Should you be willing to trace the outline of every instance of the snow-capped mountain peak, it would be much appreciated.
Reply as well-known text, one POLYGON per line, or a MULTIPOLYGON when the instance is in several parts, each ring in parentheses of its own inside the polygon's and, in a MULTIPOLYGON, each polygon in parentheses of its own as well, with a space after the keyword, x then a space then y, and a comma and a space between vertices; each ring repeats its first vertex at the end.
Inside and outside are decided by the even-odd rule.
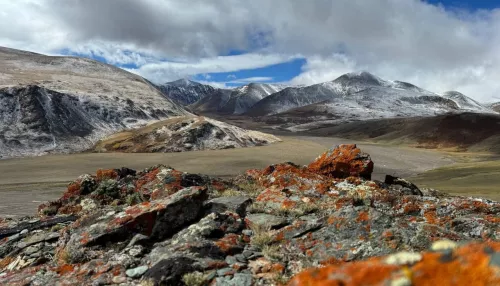
POLYGON ((165 83, 164 85, 168 85, 172 86, 188 88, 187 87, 199 86, 203 84, 184 78, 183 79, 179 79, 174 81, 165 83))

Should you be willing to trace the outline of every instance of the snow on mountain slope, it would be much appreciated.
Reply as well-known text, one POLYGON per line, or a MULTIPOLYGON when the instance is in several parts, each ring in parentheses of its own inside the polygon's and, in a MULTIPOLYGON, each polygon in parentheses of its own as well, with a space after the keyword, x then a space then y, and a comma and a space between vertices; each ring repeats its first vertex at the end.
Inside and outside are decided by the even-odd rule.
POLYGON ((180 79, 175 81, 166 83, 157 87, 168 97, 178 104, 185 106, 192 104, 203 98, 214 93, 218 90, 210 85, 206 85, 186 79, 180 79))
POLYGON ((191 109, 198 112, 228 114, 241 114, 245 112, 255 104, 264 98, 283 89, 285 87, 278 85, 255 83, 250 83, 250 84, 233 89, 228 90, 226 89, 222 89, 204 98, 190 106, 191 109))
POLYGON ((176 152, 200 150, 211 150, 248 147, 264 145, 281 141, 280 139, 272 135, 260 132, 243 129, 230 124, 225 123, 204 117, 183 116, 165 120, 137 129, 118 133, 101 141, 94 147, 94 151, 99 152, 129 152, 133 153, 140 152, 176 152))
POLYGON ((72 152, 86 149, 102 137, 124 129, 138 126, 153 121, 179 115, 189 114, 185 109, 174 103, 147 81, 140 77, 115 67, 92 60, 74 57, 54 57, 0 47, 0 157, 39 155, 51 152, 72 152))
POLYGON ((446 92, 442 95, 443 97, 451 99, 456 102, 461 109, 472 111, 485 112, 491 112, 492 110, 469 97, 468 97, 461 93, 456 91, 449 91, 447 92, 446 92))
POLYGON ((332 81, 304 87, 290 87, 269 96, 265 98, 253 106, 246 114, 252 116, 259 116, 275 114, 291 109, 329 100, 345 98, 352 94, 374 87, 376 87, 390 91, 412 91, 427 95, 433 94, 408 83, 396 81, 392 82, 383 80, 367 72, 361 72, 359 73, 351 73, 345 74, 332 81))
POLYGON ((266 97, 283 89, 285 87, 278 85, 255 83, 251 83, 249 84, 235 89, 231 92, 229 101, 227 102, 221 110, 223 113, 234 114, 241 114, 245 112, 254 105, 261 100, 266 97))
POLYGON ((492 110, 458 92, 448 92, 441 96, 406 82, 396 81, 387 81, 379 78, 367 72, 345 74, 332 81, 305 87, 295 88, 291 87, 271 95, 256 103, 245 115, 254 116, 278 115, 289 110, 296 114, 303 114, 307 111, 310 116, 330 114, 336 117, 357 118, 369 119, 408 116, 423 116, 444 113, 451 110, 483 112, 492 112, 492 110), (309 105, 315 105, 305 109, 293 110, 309 105), (323 107, 314 104, 324 105, 323 107))
POLYGON ((392 88, 378 87, 374 86, 360 91, 343 98, 338 98, 290 110, 275 116, 280 117, 284 117, 293 118, 295 114, 300 114, 301 117, 307 116, 311 122, 296 125, 288 128, 293 131, 300 131, 312 129, 317 125, 326 123, 335 124, 373 119, 424 116, 431 116, 460 110, 459 106, 452 100, 436 95, 421 94, 412 90, 400 90, 392 88))

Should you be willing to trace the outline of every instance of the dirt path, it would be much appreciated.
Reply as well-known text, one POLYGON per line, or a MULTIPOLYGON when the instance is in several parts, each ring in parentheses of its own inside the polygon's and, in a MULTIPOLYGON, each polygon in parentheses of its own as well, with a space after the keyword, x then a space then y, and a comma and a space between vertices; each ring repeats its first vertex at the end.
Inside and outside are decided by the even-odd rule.
MULTIPOLYGON (((169 165, 179 170, 194 173, 200 173, 217 176, 232 176, 252 168, 262 168, 270 164, 288 161, 300 164, 307 164, 328 148, 334 145, 344 143, 355 143, 350 140, 322 137, 313 137, 281 136, 283 142, 267 146, 227 150, 185 152, 181 153, 155 154, 122 154, 118 153, 94 154, 54 155, 40 157, 0 160, 0 217, 34 214, 40 202, 58 198, 64 189, 66 184, 84 173, 93 173, 100 168, 116 168, 124 166, 135 169, 140 169, 157 164, 169 165)), ((384 174, 392 174, 397 176, 408 177, 427 170, 450 164, 454 161, 442 153, 431 151, 401 147, 387 146, 366 143, 358 145, 366 152, 370 153, 375 163, 374 179, 383 179, 384 174)))

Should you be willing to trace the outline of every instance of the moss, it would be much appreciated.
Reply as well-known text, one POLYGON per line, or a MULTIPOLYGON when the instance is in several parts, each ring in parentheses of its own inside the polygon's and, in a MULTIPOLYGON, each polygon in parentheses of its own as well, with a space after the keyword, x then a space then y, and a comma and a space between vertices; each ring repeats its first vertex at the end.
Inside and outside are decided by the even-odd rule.
POLYGON ((126 204, 130 206, 138 204, 146 200, 141 196, 141 194, 137 192, 134 192, 126 197, 126 204))
POLYGON ((188 273, 183 275, 182 280, 186 286, 197 286, 206 285, 208 281, 207 280, 207 275, 201 272, 196 271, 194 272, 188 273))
POLYGON ((109 179, 108 179, 101 182, 95 191, 95 194, 102 196, 106 196, 111 198, 115 198, 119 197, 119 191, 118 184, 115 180, 109 179))

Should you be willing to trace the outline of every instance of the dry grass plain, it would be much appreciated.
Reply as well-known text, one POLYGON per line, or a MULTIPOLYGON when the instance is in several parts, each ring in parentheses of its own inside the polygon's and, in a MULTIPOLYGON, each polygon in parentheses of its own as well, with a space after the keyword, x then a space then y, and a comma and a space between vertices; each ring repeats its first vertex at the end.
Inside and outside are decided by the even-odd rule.
MULTIPOLYGON (((0 160, 0 216, 9 216, 34 214, 41 201, 53 200, 59 197, 68 183, 84 173, 94 173, 98 169, 126 167, 137 169, 141 169, 158 164, 169 165, 179 170, 194 173, 201 173, 216 176, 225 177, 234 176, 252 168, 262 168, 271 164, 289 161, 299 164, 307 164, 328 148, 334 145, 344 143, 358 143, 352 140, 322 137, 305 137, 285 135, 280 137, 284 141, 266 146, 236 149, 204 151, 197 151, 177 153, 89 153, 66 155, 52 155, 37 157, 0 160)), ((452 164, 454 160, 447 154, 433 151, 368 143, 360 143, 362 150, 371 154, 375 164, 374 179, 382 179, 386 173, 404 177, 413 176, 428 170, 452 164)))

